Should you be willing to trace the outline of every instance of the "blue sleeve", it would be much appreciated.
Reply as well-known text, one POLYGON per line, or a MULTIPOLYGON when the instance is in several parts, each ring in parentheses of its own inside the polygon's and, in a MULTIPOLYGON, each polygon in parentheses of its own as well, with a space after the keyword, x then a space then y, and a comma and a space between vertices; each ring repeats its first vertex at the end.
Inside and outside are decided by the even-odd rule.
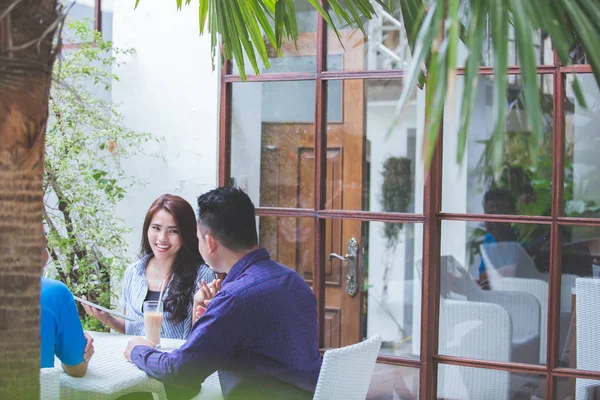
MULTIPOLYGON (((488 232, 485 236, 484 239, 483 244, 486 244, 493 243, 497 242, 495 238, 488 232)), ((485 273, 485 264, 482 256, 481 259, 479 267, 479 272, 480 276, 484 271, 485 273)))
POLYGON ((55 346, 55 353, 62 363, 69 366, 74 366, 79 364, 84 361, 83 356, 86 342, 74 299, 66 286, 62 285, 56 287, 56 304, 60 307, 55 346))

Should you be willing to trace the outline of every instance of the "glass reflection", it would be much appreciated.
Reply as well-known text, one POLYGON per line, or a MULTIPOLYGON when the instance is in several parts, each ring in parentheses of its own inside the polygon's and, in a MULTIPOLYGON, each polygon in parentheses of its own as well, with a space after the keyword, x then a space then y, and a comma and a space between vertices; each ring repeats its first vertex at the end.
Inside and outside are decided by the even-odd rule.
POLYGON ((423 163, 420 158, 420 152, 417 148, 422 127, 420 123, 424 110, 424 99, 420 96, 409 103, 401 113, 396 111, 397 104, 402 88, 402 80, 346 80, 342 81, 328 81, 327 160, 327 208, 351 210, 362 210, 379 212, 416 213, 422 212, 423 163))
POLYGON ((366 400, 392 400, 396 399, 409 400, 417 400, 419 397, 419 369, 415 368, 404 367, 385 364, 376 364, 371 380, 366 400))
POLYGON ((231 183, 241 187, 246 191, 257 206, 268 207, 313 208, 314 188, 314 105, 315 82, 311 81, 291 82, 235 83, 232 89, 231 183), (295 96, 288 96, 292 91, 295 96))
MULTIPOLYGON (((90 29, 94 29, 94 24, 95 6, 94 2, 90 1, 76 2, 61 0, 60 2, 66 7, 70 9, 65 19, 67 23, 62 33, 62 39, 65 44, 73 44, 78 42, 79 38, 76 31, 71 29, 67 25, 68 23, 77 21, 82 23, 90 29)), ((104 40, 110 40, 105 35, 104 40)))
POLYGON ((496 223, 489 222, 481 224, 466 222, 443 221, 442 226, 442 253, 440 263, 440 319, 439 352, 446 355, 494 361, 545 364, 547 335, 548 303, 549 227, 543 225, 496 223))
POLYGON ((597 361, 597 355, 600 350, 600 346, 597 342, 597 323, 600 313, 600 227, 561 227, 562 243, 562 269, 561 282, 560 331, 558 352, 560 366, 595 371, 600 371, 600 365, 597 361))
POLYGON ((579 378, 573 378, 557 377, 556 380, 555 399, 560 400, 595 400, 600 398, 600 380, 579 378))
MULTIPOLYGON (((359 30, 348 29, 346 24, 337 20, 335 14, 331 16, 340 33, 341 39, 333 35, 333 29, 329 27, 328 50, 328 55, 333 56, 341 53, 350 54, 351 62, 342 64, 329 71, 342 69, 346 71, 365 70, 407 70, 410 66, 412 58, 402 15, 398 6, 389 13, 375 3, 372 3, 377 12, 372 19, 364 23, 366 36, 359 30)), ((549 35, 541 31, 534 31, 532 36, 535 55, 535 62, 539 65, 554 65, 552 45, 549 35)), ((491 35, 491 27, 488 23, 480 60, 482 66, 493 66, 493 51, 491 35)), ((514 29, 510 26, 508 32, 508 66, 520 66, 520 59, 517 49, 514 29)), ((457 55, 457 67, 464 67, 470 51, 463 42, 459 40, 457 55)))
MULTIPOLYGON (((457 104, 455 110, 446 109, 444 124, 444 137, 443 194, 442 209, 447 212, 460 213, 489 213, 535 215, 550 215, 551 210, 552 170, 553 156, 552 152, 553 100, 551 75, 540 75, 543 132, 542 131, 536 160, 532 159, 531 142, 531 134, 524 109, 524 103, 520 75, 510 75, 507 96, 506 129, 503 143, 501 168, 499 172, 495 171, 492 155, 496 146, 492 138, 494 123, 492 98, 493 84, 491 77, 480 76, 478 83, 475 104, 470 125, 467 131, 467 141, 464 158, 462 164, 455 162, 458 143, 457 133, 459 117, 457 104), (504 200, 508 204, 500 208, 486 210, 486 195, 496 189, 503 189, 511 199, 504 200)), ((461 98, 464 85, 464 78, 460 76, 457 80, 457 99, 461 98)))
POLYGON ((438 399, 466 399, 523 400, 542 400, 546 398, 546 380, 544 376, 522 374, 505 371, 447 365, 439 365, 438 370, 438 399))
POLYGON ((313 241, 314 236, 312 219, 306 218, 301 218, 283 217, 279 218, 271 217, 260 217, 258 220, 259 244, 268 250, 272 259, 280 263, 293 269, 306 279, 309 283, 312 276, 312 269, 314 264, 313 241))
MULTIPOLYGON (((422 253, 422 224, 395 224, 379 222, 363 222, 352 220, 326 220, 324 244, 326 257, 323 261, 325 272, 325 347, 342 347, 379 334, 384 340, 379 354, 399 357, 414 358, 419 356, 420 347, 419 343, 421 303, 421 279, 416 273, 415 266, 422 253), (343 256, 351 252, 349 246, 352 241, 356 242, 358 249, 357 263, 353 264, 351 259, 343 260, 335 255, 343 256), (356 276, 358 291, 354 294, 348 290, 348 276, 356 276)), ((305 279, 311 279, 310 274, 305 273, 305 279)))
POLYGON ((577 76, 588 108, 586 109, 578 103, 573 92, 572 85, 575 75, 567 75, 566 83, 565 108, 565 136, 566 140, 565 157, 565 173, 564 210, 566 216, 581 217, 600 217, 600 160, 598 156, 600 152, 600 142, 598 138, 598 127, 600 123, 600 91, 592 74, 579 74, 577 76))
MULTIPOLYGON (((284 40, 281 46, 281 55, 276 51, 264 35, 269 60, 270 68, 266 67, 258 55, 256 57, 260 73, 307 72, 316 72, 316 60, 317 38, 316 33, 318 12, 307 1, 299 0, 293 0, 298 27, 298 37, 296 41, 288 40, 284 40)), ((254 73, 248 58, 244 56, 245 72, 249 75, 255 74, 254 73)), ((239 74, 239 69, 234 60, 232 67, 232 74, 235 75, 239 74)))
POLYGON ((364 306, 366 325, 365 338, 377 333, 381 334, 384 340, 380 354, 395 356, 414 357, 419 355, 418 343, 415 339, 419 332, 421 279, 415 272, 415 261, 421 258, 422 250, 422 225, 375 222, 363 223, 366 237, 364 261, 364 289, 365 293, 364 306))

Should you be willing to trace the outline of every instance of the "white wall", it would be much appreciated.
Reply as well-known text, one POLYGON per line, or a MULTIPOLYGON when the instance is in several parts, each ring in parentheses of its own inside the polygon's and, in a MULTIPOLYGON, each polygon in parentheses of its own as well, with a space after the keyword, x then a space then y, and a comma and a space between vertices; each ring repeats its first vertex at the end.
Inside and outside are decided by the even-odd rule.
MULTIPOLYGON (((368 259, 369 271, 368 282, 370 286, 367 319, 367 337, 377 333, 381 334, 385 341, 396 341, 402 339, 398 334, 398 330, 394 322, 387 314, 388 310, 393 312, 395 318, 405 327, 405 322, 413 323, 405 320, 404 312, 406 269, 413 267, 405 265, 405 228, 400 232, 398 244, 394 252, 386 248, 386 242, 382 234, 384 223, 371 222, 368 241, 369 245, 368 259), (387 296, 383 296, 384 270, 389 262, 389 272, 387 276, 388 287, 387 296)), ((414 117, 416 105, 412 102, 404 109, 398 123, 394 128, 389 139, 386 139, 390 126, 394 123, 396 102, 372 101, 367 103, 366 116, 366 127, 367 135, 370 145, 370 162, 371 162, 369 199, 370 211, 381 212, 381 189, 383 181, 382 168, 384 162, 389 156, 414 158, 415 154, 408 154, 407 143, 407 133, 409 128, 416 128, 416 122, 414 117)))
POLYGON ((159 145, 152 143, 142 150, 146 153, 161 153, 165 159, 148 156, 141 156, 123 162, 127 171, 148 183, 145 187, 130 189, 126 199, 121 203, 116 211, 133 230, 127 238, 131 256, 137 252, 141 236, 141 226, 147 209, 156 198, 165 193, 177 194, 185 198, 195 207, 195 199, 199 194, 215 187, 217 183, 218 110, 219 70, 212 71, 209 36, 200 37, 198 33, 197 7, 185 6, 178 13, 174 2, 158 0, 142 0, 137 10, 133 10, 134 0, 114 2, 113 19, 113 38, 116 48, 135 48, 135 54, 119 57, 118 61, 127 63, 113 71, 121 78, 113 84, 112 101, 121 104, 120 109, 125 118, 124 123, 128 128, 148 132, 165 138, 159 145))

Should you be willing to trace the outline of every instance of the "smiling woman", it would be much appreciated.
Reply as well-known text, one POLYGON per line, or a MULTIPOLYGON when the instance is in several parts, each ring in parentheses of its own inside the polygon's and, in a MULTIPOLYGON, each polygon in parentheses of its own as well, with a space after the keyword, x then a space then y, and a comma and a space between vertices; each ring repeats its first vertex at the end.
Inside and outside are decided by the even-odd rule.
POLYGON ((216 277, 213 271, 205 264, 199 252, 194 211, 190 204, 179 196, 165 194, 153 202, 145 217, 141 244, 140 259, 126 270, 122 284, 123 288, 121 302, 127 316, 132 317, 134 322, 115 317, 89 306, 84 307, 88 313, 118 332, 133 335, 144 335, 143 302, 149 300, 158 300, 163 288, 164 316, 161 337, 181 339, 187 338, 191 325, 193 298, 199 283, 203 280, 211 283, 216 277))

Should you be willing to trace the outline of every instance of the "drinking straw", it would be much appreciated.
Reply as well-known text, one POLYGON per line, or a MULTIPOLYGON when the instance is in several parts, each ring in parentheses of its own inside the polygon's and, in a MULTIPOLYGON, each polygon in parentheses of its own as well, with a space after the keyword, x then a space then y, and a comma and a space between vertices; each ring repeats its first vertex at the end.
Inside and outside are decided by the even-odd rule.
POLYGON ((158 299, 159 303, 160 303, 162 299, 163 291, 165 283, 165 279, 163 279, 161 283, 160 290, 159 298, 158 299))

